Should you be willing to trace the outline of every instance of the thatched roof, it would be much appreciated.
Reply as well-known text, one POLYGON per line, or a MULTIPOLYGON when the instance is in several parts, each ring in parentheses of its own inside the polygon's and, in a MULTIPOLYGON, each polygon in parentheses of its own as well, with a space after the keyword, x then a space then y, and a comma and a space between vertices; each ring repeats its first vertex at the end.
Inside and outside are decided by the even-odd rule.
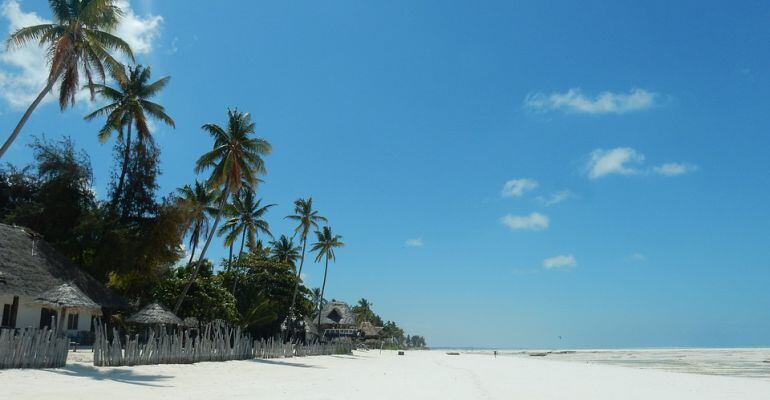
POLYGON ((183 325, 183 321, 170 311, 158 303, 154 301, 135 314, 129 317, 126 321, 132 323, 147 324, 183 325))
MULTIPOLYGON (((356 326, 356 320, 354 315, 346 303, 338 301, 333 301, 327 303, 321 312, 321 326, 327 326, 331 325, 336 326, 356 326)), ((317 322, 317 317, 313 319, 317 322)))
POLYGON ((374 326, 371 322, 366 321, 359 324, 359 330, 364 333, 364 336, 368 338, 379 337, 383 327, 378 327, 374 326))
POLYGON ((69 283, 76 287, 92 300, 103 307, 118 309, 125 309, 127 305, 125 301, 56 251, 37 234, 27 229, 8 225, 0 224, 0 294, 17 295, 36 297, 63 284, 69 283))
POLYGON ((36 301, 56 307, 77 308, 77 309, 98 310, 102 308, 76 287, 69 284, 63 284, 55 288, 45 292, 36 297, 36 301))

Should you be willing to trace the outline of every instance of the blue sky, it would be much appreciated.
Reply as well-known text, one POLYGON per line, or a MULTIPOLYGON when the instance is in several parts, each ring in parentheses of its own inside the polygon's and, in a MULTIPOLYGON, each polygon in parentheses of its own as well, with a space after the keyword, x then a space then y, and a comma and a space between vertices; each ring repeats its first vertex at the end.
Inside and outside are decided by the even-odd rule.
MULTIPOLYGON (((275 234, 292 229, 283 219, 295 198, 310 195, 347 244, 330 270, 328 296, 351 301, 366 296, 384 318, 397 320, 408 332, 425 335, 433 346, 540 347, 770 346, 770 225, 768 169, 770 6, 761 1, 719 2, 490 2, 391 1, 382 3, 350 1, 240 2, 132 1, 121 32, 139 51, 138 61, 152 66, 154 76, 172 75, 172 82, 159 99, 178 123, 175 131, 158 125, 155 135, 162 149, 162 193, 194 181, 193 161, 212 144, 199 125, 223 121, 228 106, 252 112, 259 135, 274 144, 260 196, 277 205, 268 217, 275 234)), ((31 160, 26 144, 33 135, 70 135, 90 154, 95 168, 97 194, 106 194, 113 144, 99 145, 95 125, 84 122, 82 116, 95 105, 82 98, 76 107, 63 113, 50 101, 35 112, 6 160, 20 164, 31 160)), ((28 99, 39 90, 40 62, 34 49, 0 55, 0 132, 10 132, 28 99)), ((3 4, 0 33, 21 22, 50 17, 45 1, 9 1, 3 4)), ((308 266, 308 285, 320 287, 321 264, 308 266)), ((226 250, 217 246, 210 255, 222 258, 226 250)))

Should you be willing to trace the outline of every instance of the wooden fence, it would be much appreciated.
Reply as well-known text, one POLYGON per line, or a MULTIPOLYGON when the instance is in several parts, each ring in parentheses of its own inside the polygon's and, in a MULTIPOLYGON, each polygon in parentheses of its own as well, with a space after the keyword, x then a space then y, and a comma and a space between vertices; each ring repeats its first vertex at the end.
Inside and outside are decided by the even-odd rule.
POLYGON ((249 359, 253 357, 253 343, 249 335, 243 334, 239 328, 235 328, 219 323, 209 323, 202 329, 197 337, 190 337, 190 330, 168 332, 164 329, 157 331, 151 330, 146 341, 141 341, 138 334, 132 338, 126 335, 122 344, 118 332, 113 329, 112 341, 108 337, 105 327, 97 325, 94 347, 94 366, 111 366, 161 364, 176 364, 193 363, 201 361, 221 361, 249 359))
POLYGON ((297 343, 284 343, 280 341, 276 341, 272 339, 255 341, 254 348, 254 357, 264 359, 297 357, 338 354, 350 354, 354 346, 352 342, 348 341, 341 341, 329 343, 311 343, 307 344, 297 343))
POLYGON ((8 329, 0 330, 0 369, 15 368, 57 368, 65 366, 69 347, 69 338, 57 335, 56 330, 45 329, 28 329, 18 330, 8 329))

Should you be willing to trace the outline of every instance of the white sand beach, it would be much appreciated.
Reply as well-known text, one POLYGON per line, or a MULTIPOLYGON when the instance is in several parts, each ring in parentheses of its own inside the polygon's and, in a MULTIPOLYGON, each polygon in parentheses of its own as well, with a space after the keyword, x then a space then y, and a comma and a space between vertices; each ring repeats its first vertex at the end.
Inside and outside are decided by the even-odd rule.
POLYGON ((770 379, 747 378, 690 374, 617 366, 591 364, 530 357, 500 357, 478 354, 447 355, 442 351, 409 351, 402 357, 391 351, 356 352, 351 356, 324 356, 288 359, 197 363, 192 365, 162 365, 133 367, 97 368, 85 362, 69 362, 66 368, 53 370, 0 370, 0 384, 4 399, 83 399, 87 400, 150 399, 354 399, 358 398, 377 399, 560 399, 612 400, 627 399, 685 400, 732 399, 770 399, 770 379))

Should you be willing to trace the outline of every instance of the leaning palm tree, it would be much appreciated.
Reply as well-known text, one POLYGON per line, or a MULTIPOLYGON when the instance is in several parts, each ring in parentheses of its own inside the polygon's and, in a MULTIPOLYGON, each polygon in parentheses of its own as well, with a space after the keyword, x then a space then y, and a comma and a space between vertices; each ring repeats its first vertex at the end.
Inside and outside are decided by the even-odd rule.
POLYGON ((195 251, 199 243, 201 237, 207 234, 209 226, 209 216, 216 213, 216 209, 212 206, 219 195, 218 190, 209 188, 203 183, 196 180, 193 186, 187 185, 177 190, 180 196, 179 202, 186 215, 187 221, 187 227, 185 231, 190 233, 189 243, 192 249, 188 265, 192 263, 195 251))
MULTIPOLYGON (((329 260, 336 261, 336 257, 334 251, 335 248, 339 248, 344 246, 344 242, 341 242, 342 236, 333 234, 331 228, 326 226, 320 231, 316 231, 317 241, 311 249, 311 252, 317 252, 315 262, 319 262, 323 259, 325 259, 325 269, 323 282, 321 290, 321 298, 323 298, 327 279, 328 267, 329 260)), ((321 309, 321 305, 319 301, 318 314, 318 328, 320 333, 321 309)))
POLYGON ((282 234, 279 239, 270 242, 272 258, 280 262, 288 264, 294 269, 296 269, 296 262, 300 257, 300 247, 294 244, 293 240, 282 234))
POLYGON ((117 84, 116 88, 102 84, 89 84, 88 88, 107 100, 108 104, 83 117, 89 121, 99 116, 106 116, 106 120, 98 135, 100 142, 105 142, 114 130, 118 130, 118 141, 124 142, 123 156, 121 171, 117 185, 112 197, 111 207, 113 211, 122 195, 129 163, 132 137, 132 126, 136 126, 136 132, 139 144, 152 139, 148 124, 148 117, 158 120, 173 128, 175 124, 172 118, 167 115, 164 107, 147 99, 156 95, 168 84, 170 77, 163 77, 154 82, 150 82, 151 68, 139 65, 130 67, 126 70, 121 66, 119 70, 110 72, 117 84), (126 132, 124 138, 124 128, 126 132))
MULTIPOLYGON (((46 48, 47 62, 49 68, 45 86, 27 109, 7 140, 0 148, 0 160, 18 136, 29 117, 39 104, 59 81, 59 106, 62 111, 75 102, 75 95, 80 87, 80 73, 84 72, 87 84, 93 84, 94 74, 104 82, 107 71, 119 73, 122 65, 109 53, 115 51, 126 56, 133 61, 133 54, 128 43, 112 34, 123 15, 115 0, 48 0, 53 14, 53 23, 23 27, 11 34, 6 43, 7 49, 15 49, 34 42, 46 48)), ((96 94, 91 88, 91 98, 96 94)))
POLYGON ((174 308, 174 313, 177 313, 190 287, 197 277, 199 268, 215 234, 223 212, 224 207, 230 194, 238 193, 244 183, 252 187, 257 184, 257 176, 266 172, 263 157, 271 152, 271 146, 265 139, 250 137, 254 132, 255 126, 249 113, 244 113, 229 108, 228 113, 228 122, 225 128, 215 124, 206 124, 201 128, 214 137, 213 149, 203 155, 197 160, 195 170, 199 173, 210 168, 212 172, 207 185, 213 188, 221 188, 222 195, 220 197, 215 219, 195 267, 174 308))
POLYGON ((289 332, 293 335, 293 323, 294 311, 300 278, 302 271, 306 252, 307 238, 308 234, 312 228, 318 228, 318 222, 327 222, 326 218, 319 215, 318 211, 313 209, 312 197, 305 199, 299 199, 295 200, 294 214, 284 218, 299 222, 294 231, 294 236, 299 234, 302 245, 302 251, 300 261, 300 266, 296 274, 296 279, 289 311, 289 321, 290 327, 289 332))

